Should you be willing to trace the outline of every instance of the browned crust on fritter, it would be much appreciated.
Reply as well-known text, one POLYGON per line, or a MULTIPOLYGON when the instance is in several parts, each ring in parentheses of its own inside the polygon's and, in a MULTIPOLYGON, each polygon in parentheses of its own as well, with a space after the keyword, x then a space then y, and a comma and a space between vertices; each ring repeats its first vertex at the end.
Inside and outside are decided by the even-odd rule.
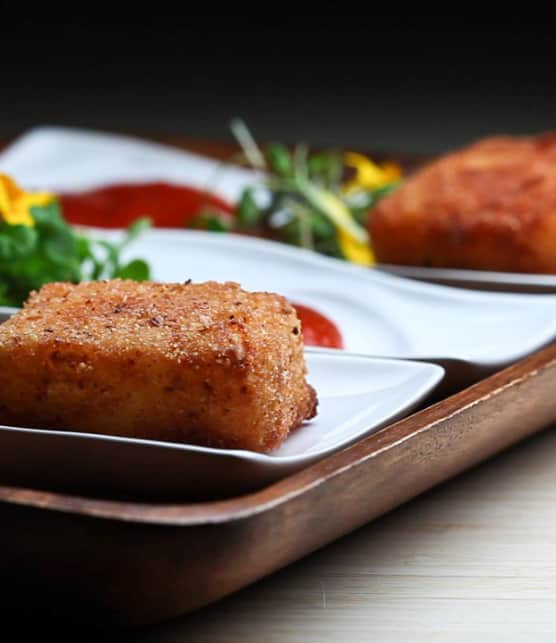
POLYGON ((442 157, 419 171, 392 194, 384 198, 371 212, 369 224, 372 241, 378 260, 383 263, 541 273, 556 273, 556 134, 547 134, 537 137, 495 137, 482 140, 464 149, 442 157))
POLYGON ((0 423, 202 444, 227 448, 242 448, 264 452, 277 447, 291 431, 316 413, 316 393, 307 383, 300 322, 292 306, 279 294, 246 292, 235 283, 165 284, 118 280, 77 284, 51 283, 32 295, 22 311, 0 326, 0 423))

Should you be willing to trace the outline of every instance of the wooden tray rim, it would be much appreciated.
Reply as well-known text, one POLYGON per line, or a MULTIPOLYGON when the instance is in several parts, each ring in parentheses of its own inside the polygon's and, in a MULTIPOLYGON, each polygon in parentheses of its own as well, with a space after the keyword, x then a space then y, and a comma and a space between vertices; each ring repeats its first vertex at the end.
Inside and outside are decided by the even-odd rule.
POLYGON ((0 486, 0 502, 46 510, 63 512, 95 518, 149 524, 178 526, 182 527, 224 523, 241 520, 272 509, 304 493, 388 450, 427 431, 433 431, 436 425, 450 418, 460 415, 472 407, 478 406, 544 371, 556 365, 556 345, 551 345, 455 394, 405 418, 306 468, 254 493, 218 501, 191 503, 161 503, 139 502, 92 498, 56 492, 7 486, 0 486))

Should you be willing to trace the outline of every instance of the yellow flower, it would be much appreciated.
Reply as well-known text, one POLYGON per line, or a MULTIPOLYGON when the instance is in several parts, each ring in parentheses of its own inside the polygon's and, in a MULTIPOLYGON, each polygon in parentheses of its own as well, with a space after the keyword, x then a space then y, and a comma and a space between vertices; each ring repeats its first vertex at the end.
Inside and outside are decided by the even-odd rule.
POLYGON ((338 243, 344 255, 350 262, 365 266, 373 266, 376 262, 374 254, 368 242, 363 242, 359 241, 342 229, 339 229, 337 235, 338 243))
POLYGON ((400 180, 402 172, 399 166, 394 163, 389 162, 385 163, 381 166, 375 163, 365 156, 361 154, 353 152, 349 152, 344 155, 344 164, 355 169, 356 173, 353 179, 346 182, 343 186, 343 191, 347 193, 360 190, 370 190, 377 189, 400 180))
POLYGON ((0 174, 0 219, 9 225, 15 225, 34 226, 35 222, 30 211, 32 207, 45 205, 55 199, 55 196, 46 192, 26 192, 19 187, 8 175, 0 174))

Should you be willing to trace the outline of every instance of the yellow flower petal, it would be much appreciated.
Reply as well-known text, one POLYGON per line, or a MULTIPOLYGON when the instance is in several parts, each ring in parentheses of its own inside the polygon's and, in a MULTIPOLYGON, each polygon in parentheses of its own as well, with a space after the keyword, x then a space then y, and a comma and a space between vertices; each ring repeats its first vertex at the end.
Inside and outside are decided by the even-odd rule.
POLYGON ((0 174, 0 218, 9 225, 17 225, 34 226, 35 222, 31 213, 31 208, 39 206, 43 206, 54 200, 55 196, 46 192, 32 192, 28 193, 21 189, 12 178, 4 174, 0 174))
POLYGON ((0 214, 6 212, 11 208, 11 203, 17 199, 20 195, 21 191, 12 179, 6 175, 0 173, 0 214))
POLYGON ((2 217, 8 225, 23 225, 29 227, 31 227, 35 225, 34 219, 33 219, 28 210, 20 207, 16 207, 11 209, 8 213, 2 213, 2 217))
POLYGON ((399 165, 395 163, 391 162, 385 162, 382 166, 384 177, 386 183, 391 183, 396 182, 400 180, 402 176, 402 171, 399 165))
POLYGON ((394 182, 398 181, 401 177, 401 168, 394 163, 388 162, 381 166, 375 163, 364 155, 353 152, 349 152, 344 155, 344 163, 349 167, 354 168, 356 172, 355 177, 343 185, 344 192, 368 189, 368 190, 377 189, 394 182))
POLYGON ((354 263, 365 266, 373 266, 376 262, 374 254, 368 243, 363 243, 356 240, 351 236, 342 230, 338 230, 338 243, 346 259, 354 263))

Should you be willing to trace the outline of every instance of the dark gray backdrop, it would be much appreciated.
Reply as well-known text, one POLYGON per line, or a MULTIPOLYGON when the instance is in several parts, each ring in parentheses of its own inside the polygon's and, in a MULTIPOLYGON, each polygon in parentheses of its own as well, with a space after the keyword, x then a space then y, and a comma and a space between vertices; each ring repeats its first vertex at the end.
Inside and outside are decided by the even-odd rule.
POLYGON ((549 23, 540 18, 535 29, 523 29, 518 20, 502 29, 425 29, 407 24, 394 30, 386 19, 375 24, 352 10, 345 15, 323 21, 268 23, 262 28, 248 25, 248 20, 228 24, 190 16, 144 10, 111 20, 107 12, 88 5, 54 13, 50 6, 38 19, 23 6, 4 3, 1 21, 12 26, 0 36, 0 137, 12 137, 36 124, 64 124, 120 131, 214 139, 229 139, 228 120, 235 115, 242 116, 260 140, 278 139, 291 143, 302 140, 318 145, 343 145, 377 150, 437 153, 490 133, 533 133, 555 128, 556 86, 554 79, 555 48, 549 23))

